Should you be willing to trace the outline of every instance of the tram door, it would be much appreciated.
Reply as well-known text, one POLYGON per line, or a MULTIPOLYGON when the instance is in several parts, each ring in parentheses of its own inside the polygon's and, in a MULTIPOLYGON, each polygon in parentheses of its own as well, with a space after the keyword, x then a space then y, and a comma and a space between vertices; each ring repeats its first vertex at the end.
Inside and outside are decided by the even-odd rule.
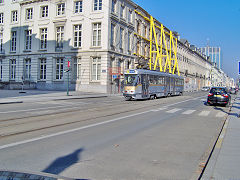
POLYGON ((166 82, 165 91, 166 89, 165 95, 168 95, 170 92, 170 77, 166 77, 166 82))
POLYGON ((175 90, 176 92, 175 87, 176 89, 175 82, 175 78, 171 78, 171 94, 174 95, 175 95, 175 90))
POLYGON ((144 74, 142 74, 141 77, 142 91, 142 98, 148 98, 149 94, 148 91, 149 86, 148 75, 144 74))

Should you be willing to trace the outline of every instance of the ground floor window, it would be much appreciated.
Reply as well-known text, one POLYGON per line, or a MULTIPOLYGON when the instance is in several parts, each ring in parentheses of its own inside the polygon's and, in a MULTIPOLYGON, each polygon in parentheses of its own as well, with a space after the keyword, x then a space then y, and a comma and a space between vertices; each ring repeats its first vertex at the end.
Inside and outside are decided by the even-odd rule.
POLYGON ((58 80, 63 80, 63 74, 64 60, 63 58, 57 58, 56 61, 56 74, 55 79, 58 80))
POLYGON ((39 79, 45 81, 46 79, 46 69, 47 65, 46 62, 47 64, 46 58, 42 58, 41 60, 40 58, 39 67, 39 79))
POLYGON ((9 75, 10 73, 10 80, 15 80, 16 78, 16 59, 10 59, 10 68, 9 73, 10 71, 9 75))
POLYGON ((93 57, 92 60, 91 76, 91 80, 94 81, 99 81, 101 77, 101 57, 93 57))
POLYGON ((25 59, 24 68, 25 80, 30 80, 31 78, 31 59, 25 59))

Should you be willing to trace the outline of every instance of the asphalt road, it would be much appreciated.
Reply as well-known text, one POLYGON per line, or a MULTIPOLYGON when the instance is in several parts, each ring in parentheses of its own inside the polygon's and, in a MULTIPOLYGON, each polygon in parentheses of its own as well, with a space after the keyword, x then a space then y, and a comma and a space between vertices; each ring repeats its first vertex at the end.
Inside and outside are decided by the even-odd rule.
POLYGON ((227 115, 228 109, 224 107, 206 106, 205 103, 207 93, 200 92, 182 96, 145 101, 124 101, 122 97, 113 97, 93 99, 42 102, 4 105, 0 107, 0 169, 5 169, 25 171, 44 172, 60 175, 73 178, 94 179, 102 180, 109 179, 197 179, 205 163, 225 119, 227 115))

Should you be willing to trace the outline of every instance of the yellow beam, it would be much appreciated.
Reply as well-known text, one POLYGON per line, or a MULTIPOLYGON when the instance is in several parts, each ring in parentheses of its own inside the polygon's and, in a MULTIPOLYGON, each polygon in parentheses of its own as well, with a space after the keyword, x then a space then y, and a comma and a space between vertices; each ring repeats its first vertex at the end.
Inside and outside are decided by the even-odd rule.
POLYGON ((150 44, 150 50, 149 57, 144 56, 134 53, 135 55, 149 59, 148 65, 150 70, 156 70, 158 66, 161 72, 162 71, 163 71, 162 63, 164 59, 165 61, 164 71, 165 73, 168 68, 170 73, 174 74, 177 69, 177 74, 180 76, 179 68, 177 58, 177 38, 173 35, 172 31, 168 32, 169 30, 164 27, 162 23, 160 28, 157 24, 154 23, 156 22, 152 16, 149 18, 145 16, 136 10, 134 11, 150 24, 150 26, 149 39, 140 35, 136 33, 133 33, 137 36, 144 40, 148 43, 150 44), (158 39, 156 31, 156 27, 160 32, 160 39, 158 39), (169 38, 169 45, 167 42, 166 37, 169 38), (152 58, 156 56, 155 60, 152 58), (172 64, 174 64, 173 68, 172 64))

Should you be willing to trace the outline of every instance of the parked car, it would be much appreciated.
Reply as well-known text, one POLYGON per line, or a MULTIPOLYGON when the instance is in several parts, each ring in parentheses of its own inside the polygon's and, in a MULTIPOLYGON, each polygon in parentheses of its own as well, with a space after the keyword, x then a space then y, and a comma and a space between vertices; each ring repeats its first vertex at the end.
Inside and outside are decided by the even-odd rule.
POLYGON ((211 104, 210 105, 214 104, 218 104, 227 106, 229 105, 231 101, 231 97, 227 90, 227 88, 223 87, 212 87, 208 95, 207 102, 207 104, 211 104))
POLYGON ((202 89, 200 90, 205 91, 209 91, 210 89, 210 87, 202 87, 202 89))

